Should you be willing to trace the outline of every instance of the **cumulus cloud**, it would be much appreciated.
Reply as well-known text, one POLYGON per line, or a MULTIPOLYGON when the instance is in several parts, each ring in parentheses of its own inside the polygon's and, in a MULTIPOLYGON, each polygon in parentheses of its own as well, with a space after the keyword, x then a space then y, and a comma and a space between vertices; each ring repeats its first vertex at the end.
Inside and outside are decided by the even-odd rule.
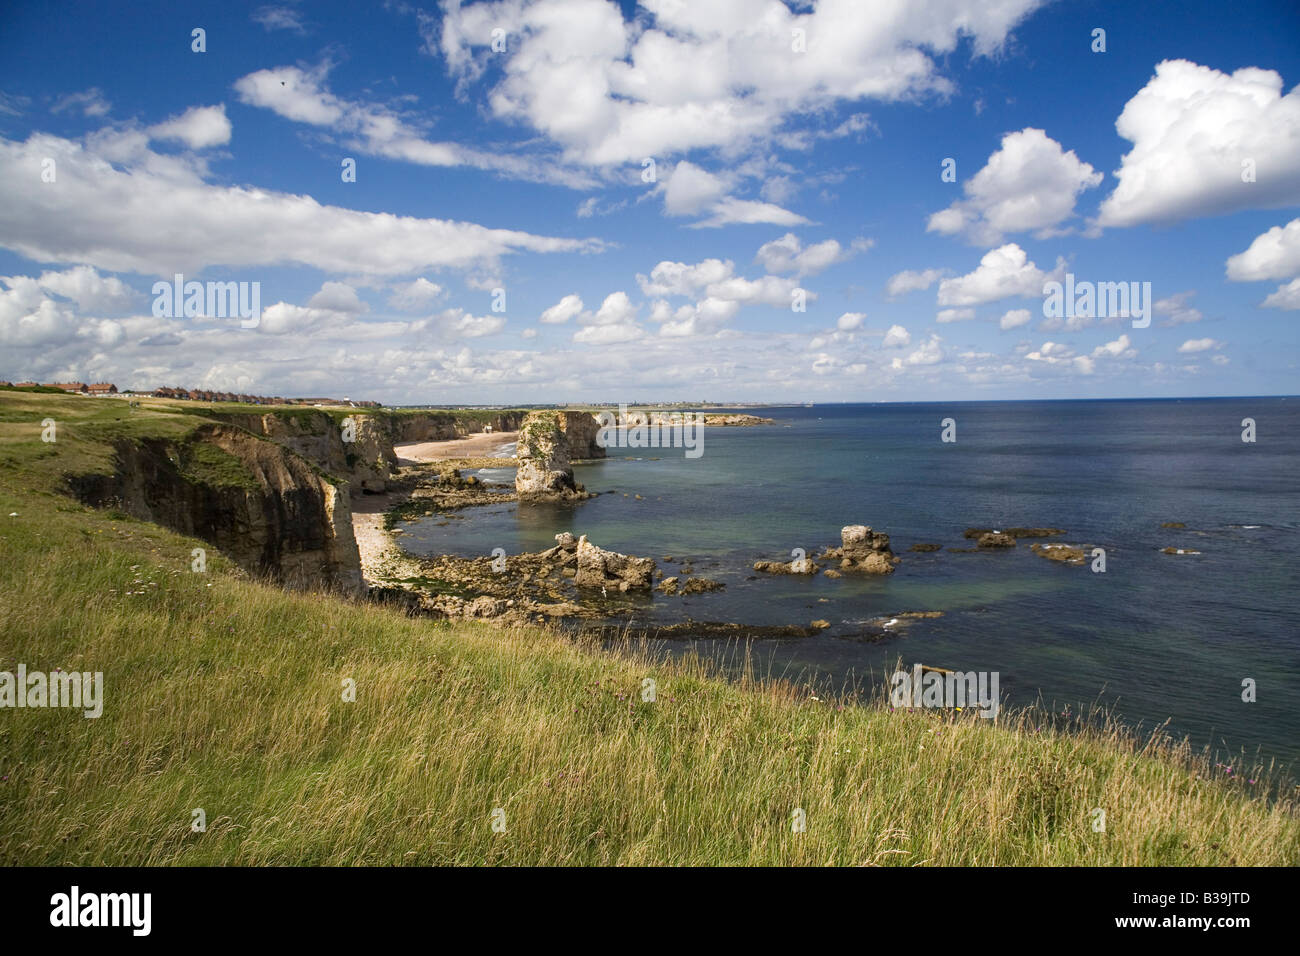
POLYGON ((851 258, 854 253, 870 249, 875 241, 868 239, 855 239, 846 250, 836 239, 830 239, 805 247, 795 234, 789 232, 780 238, 766 243, 759 248, 756 259, 768 273, 793 273, 800 277, 818 274, 833 265, 851 258))
POLYGON ((543 324, 559 324, 564 323, 577 316, 584 310, 584 304, 581 298, 575 294, 570 294, 563 297, 559 302, 543 311, 538 320, 543 324))
POLYGON ((704 220, 691 224, 691 228, 716 228, 733 224, 768 224, 782 226, 791 226, 809 224, 809 219, 771 203, 726 197, 710 206, 711 215, 704 220))
MULTIPOLYGON (((1009 243, 986 253, 975 270, 967 275, 942 280, 939 285, 938 304, 942 306, 973 306, 1011 297, 1041 296, 1043 284, 1051 277, 1029 260, 1024 250, 1017 244, 1009 243)), ((1058 263, 1058 269, 1064 267, 1058 263)))
POLYGON ((192 273, 217 265, 245 268, 295 263, 342 274, 404 275, 430 268, 468 269, 494 263, 511 252, 571 252, 600 250, 598 241, 555 238, 461 222, 358 211, 323 205, 311 197, 238 186, 209 185, 197 169, 141 148, 122 166, 73 141, 35 133, 24 143, 0 138, 0 245, 36 261, 84 263, 104 270, 168 276, 176 272, 192 273), (45 156, 58 160, 59 189, 28 189, 28 170, 39 167, 45 156))
POLYGON ((360 314, 369 310, 369 306, 360 299, 355 288, 343 282, 325 281, 318 292, 314 294, 308 302, 308 307, 349 314, 360 314))
POLYGON ((936 321, 939 323, 948 323, 972 319, 976 316, 974 308, 950 308, 941 310, 936 314, 936 321))
POLYGON ((887 331, 882 342, 882 348, 895 348, 907 346, 911 343, 911 336, 907 329, 901 325, 893 324, 887 331))
POLYGON ((842 331, 851 331, 860 328, 866 317, 865 313, 860 313, 846 312, 837 319, 836 328, 842 331))
POLYGON ((427 36, 463 87, 489 75, 497 79, 487 99, 495 117, 527 124, 562 147, 567 158, 591 167, 640 162, 643 157, 681 155, 696 149, 735 149, 777 138, 788 116, 866 99, 891 101, 953 89, 930 56, 953 53, 962 37, 970 37, 976 56, 998 51, 1012 29, 1039 4, 1038 0, 1009 0, 995 5, 964 0, 939 0, 902 6, 825 2, 801 12, 764 0, 692 5, 652 1, 627 20, 616 4, 590 0, 504 0, 495 3, 449 4, 438 28, 427 36), (494 28, 506 29, 512 39, 507 54, 491 54, 489 46, 494 28), (790 38, 794 29, 803 29, 808 50, 794 54, 790 38))
POLYGON ((1026 325, 1031 321, 1031 312, 1027 309, 1016 309, 1005 312, 999 322, 1000 329, 1007 330, 1026 325))
POLYGON ((1275 226, 1254 239, 1246 250, 1230 257, 1225 264, 1228 278, 1237 281, 1255 281, 1273 279, 1285 279, 1300 274, 1300 217, 1282 226, 1275 226))
POLYGON ((223 104, 209 107, 193 107, 180 114, 149 128, 148 134, 152 140, 181 142, 190 149, 202 149, 229 143, 231 136, 232 128, 223 104))
POLYGON ((1295 310, 1300 309, 1300 277, 1282 286, 1265 298, 1262 305, 1266 307, 1287 310, 1295 310))
POLYGON ((1052 235, 1059 224, 1072 217, 1078 194, 1101 183, 1103 175, 1039 129, 1026 128, 1005 135, 998 150, 993 153, 984 167, 964 183, 965 198, 930 216, 926 230, 948 235, 962 235, 973 244, 990 245, 1000 242, 1005 234, 1034 231, 1040 238, 1052 235))
POLYGON ((1212 338, 1191 339, 1186 341, 1179 347, 1177 351, 1184 354, 1204 352, 1213 349, 1222 349, 1223 343, 1212 338))
POLYGON ((427 308, 444 293, 443 287, 423 277, 419 277, 412 281, 396 286, 388 299, 390 307, 403 311, 419 311, 427 308))
POLYGON ((1203 314, 1197 309, 1189 304, 1191 298, 1195 295, 1195 291, 1187 290, 1156 301, 1153 306, 1154 313, 1168 317, 1160 325, 1167 327, 1195 323, 1203 320, 1203 314))
POLYGON ((706 171, 693 163, 682 161, 675 165, 663 187, 665 212, 671 216, 688 216, 695 215, 727 194, 730 186, 725 180, 706 171))
POLYGON ((1185 60, 1166 60, 1157 65, 1155 75, 1125 106, 1115 125, 1120 135, 1134 144, 1115 173, 1119 183, 1101 205, 1097 222, 1101 227, 1123 227, 1146 223, 1164 223, 1249 209, 1267 209, 1300 204, 1300 89, 1283 95, 1283 78, 1275 71, 1248 66, 1228 74, 1185 60), (1243 181, 1243 162, 1253 163, 1254 181, 1243 181))
POLYGON ((889 298, 894 298, 909 292, 927 289, 946 274, 944 269, 927 269, 919 271, 905 270, 894 275, 888 280, 886 291, 889 298))
MULTIPOLYGON (((789 307, 794 289, 798 287, 795 279, 768 275, 752 280, 735 275, 734 263, 729 260, 708 259, 692 265, 680 262, 662 261, 653 268, 648 276, 638 273, 637 280, 643 293, 653 297, 705 297, 742 304, 760 304, 789 307)), ((818 297, 809 290, 806 296, 810 302, 818 297)))

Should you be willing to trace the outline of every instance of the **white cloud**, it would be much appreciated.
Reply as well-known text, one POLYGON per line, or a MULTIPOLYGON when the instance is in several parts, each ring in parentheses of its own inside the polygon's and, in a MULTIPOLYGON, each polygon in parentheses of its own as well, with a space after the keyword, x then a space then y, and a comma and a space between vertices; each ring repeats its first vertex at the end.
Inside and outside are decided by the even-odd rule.
POLYGON ((1300 217, 1282 226, 1275 226, 1254 239, 1246 250, 1230 257, 1226 263, 1227 277, 1236 281, 1253 281, 1273 279, 1285 279, 1300 274, 1300 217))
POLYGON ((1189 339, 1179 346, 1177 351, 1184 354, 1191 353, 1197 353, 1214 349, 1222 349, 1223 343, 1211 338, 1189 339))
POLYGON ((289 120, 329 129, 350 136, 344 146, 366 154, 432 167, 468 166, 527 181, 549 182, 576 188, 591 188, 598 180, 551 155, 517 155, 498 150, 484 151, 453 142, 428 140, 421 129, 403 116, 382 105, 352 101, 336 96, 323 87, 329 63, 310 71, 288 66, 265 69, 243 76, 233 85, 242 103, 268 109, 289 120))
POLYGON ((1194 290, 1187 290, 1156 301, 1153 306, 1155 314, 1169 316, 1160 324, 1166 327, 1171 327, 1183 324, 1192 324, 1202 320, 1203 314, 1188 303, 1195 294, 1194 290))
POLYGON ((839 317, 836 324, 837 328, 842 331, 851 331, 860 328, 866 317, 865 313, 858 313, 846 312, 839 317))
POLYGON ((923 290, 928 288, 946 274, 944 269, 927 269, 922 271, 905 270, 894 275, 888 280, 886 291, 889 297, 893 298, 909 292, 923 290))
POLYGON ((577 294, 570 294, 563 297, 559 302, 543 311, 538 321, 547 324, 558 324, 566 322, 580 314, 584 307, 582 299, 577 294))
POLYGON ((1000 242, 1004 234, 1034 231, 1041 237, 1051 235, 1054 228, 1073 215, 1078 194, 1099 184, 1104 175, 1079 159, 1073 151, 1066 152, 1041 129, 1027 128, 1004 135, 1000 148, 991 155, 986 165, 964 184, 965 199, 930 217, 926 230, 949 235, 962 234, 973 244, 990 245, 1000 242))
POLYGON ((291 7, 267 5, 257 9, 250 17, 253 21, 263 26, 267 32, 279 29, 287 30, 299 34, 305 34, 305 29, 299 12, 291 7))
MULTIPOLYGON (((660 298, 673 296, 696 297, 701 296, 744 304, 761 304, 790 307, 793 290, 798 287, 795 279, 767 275, 753 281, 734 275, 734 264, 730 260, 706 259, 692 266, 681 262, 662 261, 653 268, 649 276, 638 274, 637 279, 643 294, 660 298)), ((812 302, 818 296, 809 290, 806 297, 812 302)))
POLYGON ((1300 203, 1300 89, 1283 96, 1283 78, 1274 71, 1248 66, 1228 74, 1185 60, 1166 60, 1157 65, 1155 75, 1125 106, 1115 125, 1120 135, 1134 144, 1115 174, 1120 183, 1099 209, 1098 224, 1103 227, 1123 227, 1146 223, 1162 223, 1252 209, 1269 209, 1300 203), (1243 182, 1243 164, 1248 159, 1255 164, 1255 182, 1243 182))
POLYGON ((925 366, 937 364, 943 360, 944 356, 943 350, 940 344, 942 340, 939 336, 932 334, 929 340, 924 343, 901 363, 908 366, 925 366))
POLYGON ((790 226, 808 224, 809 220, 802 216, 770 203, 726 197, 710 206, 711 217, 692 224, 690 228, 715 228, 732 224, 769 224, 781 226, 790 226))
POLYGON ((1132 358, 1136 356, 1136 350, 1131 347, 1131 342, 1127 334, 1121 334, 1118 339, 1096 347, 1092 353, 1093 359, 1108 358, 1132 358))
POLYGON ((97 86, 78 93, 68 94, 58 99, 51 107, 51 112, 57 114, 70 109, 80 109, 83 115, 87 117, 98 117, 106 115, 111 110, 111 104, 105 99, 102 91, 97 86))
POLYGON ((729 184, 724 180, 687 161, 681 161, 675 165, 663 187, 665 212, 671 216, 693 216, 723 197, 729 190, 729 184))
POLYGON ((313 295, 307 304, 309 308, 321 309, 348 314, 360 314, 369 310, 369 306, 360 299, 355 289, 346 283, 334 281, 325 281, 318 292, 313 295))
POLYGON ((180 114, 149 128, 148 134, 152 140, 171 140, 180 142, 192 149, 202 149, 229 143, 232 129, 223 104, 217 106, 193 107, 180 114))
POLYGON ((794 273, 798 276, 808 276, 817 274, 834 264, 847 260, 856 252, 869 250, 875 241, 867 239, 854 240, 846 250, 833 238, 804 248, 799 237, 789 232, 780 238, 766 243, 759 248, 756 259, 768 273, 794 273))
POLYGON ((1007 330, 1026 325, 1031 321, 1031 312, 1027 309, 1018 309, 1014 310, 1008 310, 1001 318, 999 324, 1000 329, 1007 330))
POLYGON ((1261 303, 1265 307, 1287 310, 1295 310, 1300 309, 1300 277, 1288 283, 1281 286, 1261 303))
POLYGON ((443 287, 423 277, 419 277, 412 281, 396 286, 388 299, 389 306, 404 311, 419 311, 428 307, 444 293, 443 287))
POLYGON ((91 267, 82 265, 60 272, 46 271, 35 281, 42 289, 75 301, 81 311, 120 311, 131 307, 143 297, 116 277, 104 277, 91 267))
POLYGON ((895 348, 907 346, 911 343, 911 336, 907 329, 901 325, 893 324, 887 331, 882 342, 882 348, 895 348))
POLYGON ((976 311, 972 308, 950 308, 941 310, 936 314, 936 321, 940 324, 973 319, 976 311))
POLYGON ((184 161, 142 150, 126 166, 116 165, 76 142, 36 133, 23 143, 0 138, 0 245, 37 261, 85 263, 104 270, 168 276, 176 272, 193 273, 218 265, 252 269, 294 263, 343 274, 404 275, 431 268, 467 269, 492 264, 509 252, 595 251, 604 247, 597 241, 546 237, 466 223, 358 211, 321 204, 311 197, 246 187, 212 185, 184 161), (44 157, 56 158, 59 172, 59 189, 29 189, 27 169, 39 168, 44 157))
POLYGON ((1036 0, 1008 0, 995 4, 942 0, 901 6, 826 1, 802 13, 765 0, 689 5, 669 0, 651 0, 626 21, 617 5, 596 0, 505 0, 497 3, 449 4, 436 35, 431 37, 451 72, 467 85, 489 74, 499 78, 487 99, 496 118, 526 123, 563 147, 568 157, 589 167, 638 162, 644 157, 682 155, 694 149, 739 149, 778 138, 788 116, 864 99, 897 100, 952 89, 930 56, 950 54, 967 35, 977 56, 998 51, 1011 29, 1039 4, 1036 0), (493 55, 488 48, 493 28, 505 29, 511 36, 509 53, 493 55), (807 53, 792 52, 791 35, 795 27, 806 30, 807 53))
POLYGON ((942 306, 974 306, 1010 297, 1042 296, 1042 285, 1050 277, 1029 260, 1024 250, 1016 243, 1010 243, 985 253, 978 268, 965 276, 943 279, 939 285, 938 304, 942 306))

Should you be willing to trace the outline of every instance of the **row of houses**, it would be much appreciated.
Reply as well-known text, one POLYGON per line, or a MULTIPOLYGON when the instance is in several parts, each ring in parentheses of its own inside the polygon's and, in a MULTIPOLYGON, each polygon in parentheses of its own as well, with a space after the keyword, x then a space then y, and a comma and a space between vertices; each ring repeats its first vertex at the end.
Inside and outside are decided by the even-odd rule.
POLYGON ((348 405, 354 407, 382 407, 382 402, 339 400, 327 398, 290 398, 261 396, 252 394, 173 387, 164 387, 152 390, 127 390, 121 393, 113 383, 37 383, 32 381, 15 383, 0 380, 0 387, 32 388, 37 387, 57 388, 72 394, 80 394, 97 397, 121 394, 136 397, 150 397, 209 402, 231 402, 262 405, 348 405))
POLYGON ((84 394, 95 396, 104 396, 118 393, 116 386, 111 383, 101 383, 87 384, 78 382, 72 383, 46 383, 26 382, 12 383, 5 381, 0 381, 0 387, 16 387, 21 388, 38 387, 57 388, 69 393, 84 394))

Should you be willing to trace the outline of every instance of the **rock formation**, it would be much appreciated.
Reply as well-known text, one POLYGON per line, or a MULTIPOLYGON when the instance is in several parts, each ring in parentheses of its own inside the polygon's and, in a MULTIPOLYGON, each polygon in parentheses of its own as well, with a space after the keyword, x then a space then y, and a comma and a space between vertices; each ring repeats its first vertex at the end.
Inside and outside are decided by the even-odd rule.
POLYGON ((862 573, 882 575, 893 573, 899 560, 891 551, 888 534, 873 531, 868 525, 844 526, 841 531, 841 547, 828 550, 822 557, 839 559, 841 570, 862 573))
POLYGON ((656 562, 651 558, 638 558, 602 549, 591 544, 583 534, 576 543, 577 567, 575 583, 582 587, 603 587, 607 589, 615 588, 623 593, 632 590, 648 590, 652 585, 656 562))
POLYGON ((564 434, 570 460, 606 458, 606 448, 597 442, 601 426, 594 416, 586 412, 563 411, 558 413, 559 427, 564 434))
POLYGON ((519 429, 516 455, 518 462, 515 486, 521 500, 544 498, 573 498, 586 496, 585 490, 574 481, 568 442, 560 422, 561 414, 553 411, 531 412, 519 429))
POLYGON ((300 456, 231 425, 203 425, 185 439, 119 440, 114 446, 114 473, 70 477, 71 490, 84 502, 99 507, 110 506, 212 544, 248 572, 270 577, 292 587, 337 589, 353 595, 365 592, 346 482, 335 483, 300 456))
POLYGON ((1010 534, 993 531, 982 533, 978 538, 977 543, 977 547, 982 548, 1012 548, 1016 547, 1016 538, 1010 534))

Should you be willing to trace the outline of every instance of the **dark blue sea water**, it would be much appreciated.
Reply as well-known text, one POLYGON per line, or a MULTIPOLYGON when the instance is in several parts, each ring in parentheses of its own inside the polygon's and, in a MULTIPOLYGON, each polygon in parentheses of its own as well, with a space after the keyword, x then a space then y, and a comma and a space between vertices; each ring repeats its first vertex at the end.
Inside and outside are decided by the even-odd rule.
MULTIPOLYGON (((833 627, 816 637, 756 644, 762 670, 793 677, 866 680, 892 670, 895 661, 1000 673, 1001 692, 1013 704, 1104 704, 1128 722, 1149 728, 1168 719, 1173 732, 1222 750, 1280 757, 1293 765, 1300 754, 1300 631, 1293 601, 1300 575, 1300 493, 1300 398, 830 405, 763 409, 773 426, 707 429, 702 458, 687 459, 680 449, 611 449, 608 460, 575 468, 579 480, 602 496, 575 506, 505 506, 466 510, 443 527, 431 519, 410 523, 403 544, 416 553, 488 554, 497 546, 511 553, 548 548, 559 530, 583 534, 602 547, 638 555, 690 559, 697 573, 727 582, 725 591, 685 598, 656 596, 630 605, 638 619, 800 624, 826 618, 833 627), (902 562, 888 578, 752 577, 755 559, 788 560, 795 547, 815 556, 849 523, 887 532, 902 562), (1068 530, 1055 541, 1104 547, 1108 570, 1062 566, 1033 555, 1025 538, 1014 551, 908 553, 916 541, 970 548, 961 532, 967 527, 1046 526, 1068 530), (882 643, 863 643, 863 621, 912 610, 942 610, 942 618, 917 621, 882 643), (941 419, 956 419, 957 442, 940 442, 941 419), (1242 442, 1242 418, 1257 421, 1257 442, 1242 442), (1241 701, 1244 678, 1257 682, 1258 702, 1241 701), (1199 555, 1165 556, 1164 546, 1201 551, 1199 555), (1162 522, 1184 522, 1185 530, 1162 529, 1162 522)), ((698 651, 717 652, 717 642, 700 642, 698 651)), ((511 480, 510 470, 484 476, 511 480)))

